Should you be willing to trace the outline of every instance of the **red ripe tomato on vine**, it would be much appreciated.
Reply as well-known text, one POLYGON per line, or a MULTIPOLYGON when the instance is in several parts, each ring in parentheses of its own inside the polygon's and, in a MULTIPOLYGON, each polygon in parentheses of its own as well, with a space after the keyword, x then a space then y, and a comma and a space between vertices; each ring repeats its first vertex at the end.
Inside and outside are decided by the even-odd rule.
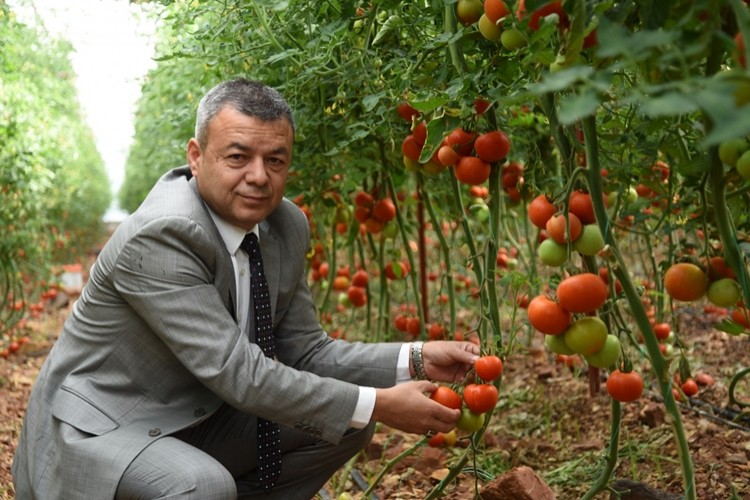
POLYGON ((623 372, 618 369, 611 372, 607 380, 606 385, 607 391, 612 398, 620 402, 631 402, 640 398, 643 392, 644 385, 643 380, 640 374, 634 371, 623 372))

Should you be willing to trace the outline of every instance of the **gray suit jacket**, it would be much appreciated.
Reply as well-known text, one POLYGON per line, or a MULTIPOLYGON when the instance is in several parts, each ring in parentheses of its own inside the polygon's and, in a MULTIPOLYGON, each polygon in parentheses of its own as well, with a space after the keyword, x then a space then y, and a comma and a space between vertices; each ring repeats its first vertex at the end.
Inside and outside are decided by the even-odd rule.
POLYGON ((232 261, 186 166, 165 174, 136 212, 123 222, 99 255, 85 287, 39 375, 31 395, 13 466, 17 499, 112 499, 125 467, 151 442, 207 418, 223 403, 335 443, 346 433, 358 396, 357 384, 382 387, 395 384, 398 343, 365 344, 331 340, 320 327, 306 279, 305 254, 309 245, 309 227, 303 213, 287 199, 259 226, 263 260, 272 298, 274 327, 279 363, 264 357, 260 349, 241 331, 234 320, 235 286, 232 261))

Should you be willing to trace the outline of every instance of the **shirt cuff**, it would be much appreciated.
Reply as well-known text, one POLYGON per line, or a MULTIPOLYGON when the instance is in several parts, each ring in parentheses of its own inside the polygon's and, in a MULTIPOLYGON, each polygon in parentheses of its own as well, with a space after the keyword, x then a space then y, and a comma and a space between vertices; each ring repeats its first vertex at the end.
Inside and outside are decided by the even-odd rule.
MULTIPOLYGON (((352 417, 350 423, 351 427, 359 429, 363 428, 370 423, 376 400, 376 390, 372 387, 365 387, 359 386, 359 397, 352 417)), ((396 372, 396 384, 407 382, 412 380, 409 369, 409 356, 411 343, 404 343, 401 347, 397 363, 396 372)))
POLYGON ((376 401, 376 390, 372 387, 365 387, 359 386, 359 397, 350 424, 351 427, 358 429, 363 428, 369 424, 376 401))
POLYGON ((412 379, 410 372, 409 366, 411 343, 404 343, 401 347, 397 363, 396 374, 396 385, 411 381, 412 379))

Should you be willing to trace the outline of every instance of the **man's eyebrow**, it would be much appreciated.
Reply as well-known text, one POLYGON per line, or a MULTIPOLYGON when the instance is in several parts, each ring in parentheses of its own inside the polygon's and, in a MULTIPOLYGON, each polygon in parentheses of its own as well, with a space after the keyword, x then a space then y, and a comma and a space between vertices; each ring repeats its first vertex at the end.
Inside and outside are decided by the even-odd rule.
MULTIPOLYGON (((224 150, 227 151, 234 149, 237 149, 243 152, 247 152, 253 149, 251 146, 244 143, 236 142, 232 142, 226 146, 224 150)), ((289 149, 285 146, 281 146, 270 151, 269 150, 269 154, 280 154, 289 155, 289 149)))

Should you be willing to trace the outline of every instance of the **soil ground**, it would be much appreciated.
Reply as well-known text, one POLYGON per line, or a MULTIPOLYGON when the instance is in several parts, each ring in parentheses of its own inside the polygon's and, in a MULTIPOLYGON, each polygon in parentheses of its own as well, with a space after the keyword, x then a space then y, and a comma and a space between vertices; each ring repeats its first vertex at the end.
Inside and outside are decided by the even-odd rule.
MULTIPOLYGON (((521 464, 530 467, 549 485, 560 499, 581 498, 596 478, 605 457, 610 438, 610 400, 602 384, 599 394, 590 395, 588 374, 559 363, 546 351, 533 345, 542 341, 537 338, 529 349, 506 360, 499 404, 481 444, 460 473, 443 491, 444 498, 473 499, 475 488, 521 464)), ((750 417, 737 405, 729 406, 728 390, 731 379, 740 369, 750 366, 750 336, 732 336, 712 328, 721 316, 705 313, 700 304, 679 310, 680 338, 689 347, 685 352, 694 373, 703 372, 712 376, 716 383, 701 387, 699 395, 681 404, 682 418, 695 470, 696 497, 702 500, 750 499, 750 417)), ((319 498, 366 498, 362 490, 386 469, 369 498, 392 499, 424 499, 468 450, 469 442, 465 435, 452 448, 430 448, 416 437, 381 426, 367 450, 330 480, 319 498), (402 452, 409 455, 393 464, 388 462, 402 452)), ((664 491, 683 494, 682 474, 671 424, 666 422, 658 388, 653 383, 644 360, 636 365, 641 370, 648 385, 641 400, 622 405, 622 429, 619 442, 619 459, 613 478, 628 478, 664 491)), ((70 309, 70 304, 29 322, 31 341, 9 359, 0 359, 0 500, 14 499, 10 468, 27 398, 33 382, 70 309)), ((743 380, 736 385, 735 397, 750 402, 750 383, 743 380)), ((607 491, 596 495, 597 499, 609 498, 607 491)))

